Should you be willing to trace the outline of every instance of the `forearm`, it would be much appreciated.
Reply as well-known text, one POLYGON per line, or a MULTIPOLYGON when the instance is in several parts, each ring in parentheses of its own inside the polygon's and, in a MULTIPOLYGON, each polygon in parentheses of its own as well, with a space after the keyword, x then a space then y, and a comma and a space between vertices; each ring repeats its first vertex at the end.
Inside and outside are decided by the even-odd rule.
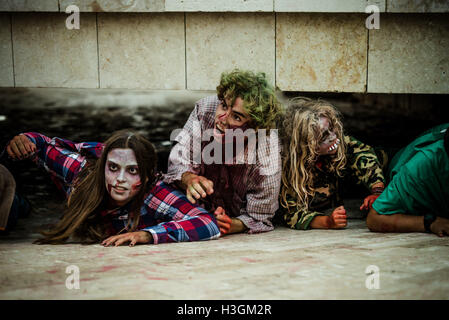
POLYGON ((329 229, 331 225, 331 220, 329 216, 324 216, 316 215, 312 220, 309 225, 311 229, 329 229))
POLYGON ((424 223, 424 216, 414 216, 405 214, 401 214, 383 215, 378 213, 372 208, 371 208, 367 218, 367 225, 370 230, 374 232, 399 232, 397 233, 406 232, 425 232, 424 223))
POLYGON ((150 233, 154 244, 177 242, 196 241, 209 240, 217 238, 221 235, 215 218, 209 214, 202 214, 184 220, 164 222, 156 226, 146 228, 142 230, 150 233))

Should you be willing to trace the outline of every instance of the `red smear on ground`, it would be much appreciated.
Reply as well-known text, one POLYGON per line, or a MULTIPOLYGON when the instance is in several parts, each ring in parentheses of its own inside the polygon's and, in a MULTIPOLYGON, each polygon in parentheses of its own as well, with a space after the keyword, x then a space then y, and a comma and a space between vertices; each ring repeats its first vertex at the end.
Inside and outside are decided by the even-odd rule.
POLYGON ((240 259, 243 260, 243 261, 252 263, 257 262, 257 260, 249 258, 243 257, 240 259))
POLYGON ((159 277, 155 277, 147 276, 146 278, 149 280, 170 280, 167 278, 159 277))
POLYGON ((106 272, 119 267, 115 266, 105 266, 98 272, 106 272))
POLYGON ((57 270, 48 270, 45 272, 52 274, 56 273, 59 271, 57 270))

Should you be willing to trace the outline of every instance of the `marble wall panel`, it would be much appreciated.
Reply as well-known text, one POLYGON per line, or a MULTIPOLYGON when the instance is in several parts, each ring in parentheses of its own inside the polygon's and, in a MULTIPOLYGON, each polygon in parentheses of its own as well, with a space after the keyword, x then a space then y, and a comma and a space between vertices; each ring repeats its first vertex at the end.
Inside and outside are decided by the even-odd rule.
POLYGON ((421 14, 417 15, 407 14, 381 15, 380 30, 370 30, 369 37, 368 70, 368 92, 393 93, 449 93, 449 21, 446 15, 440 14, 421 14))
POLYGON ((68 15, 59 13, 17 13, 12 16, 13 43, 14 49, 14 64, 16 87, 61 87, 84 88, 98 88, 98 61, 97 54, 96 21, 95 14, 84 14, 80 21, 80 29, 67 30, 65 22, 68 15))
POLYGON ((0 77, 0 87, 14 87, 14 77, 13 64, 12 51, 11 28, 11 19, 10 14, 4 13, 0 13, 0 77))
POLYGON ((365 12, 365 8, 370 5, 375 5, 379 8, 379 12, 385 12, 385 0, 313 0, 314 1, 306 0, 274 0, 274 10, 277 12, 365 12))
POLYGON ((58 0, 0 0, 0 11, 7 11, 14 12, 21 11, 30 12, 34 11, 38 12, 55 12, 59 11, 58 0))
POLYGON ((449 0, 395 0, 393 1, 389 0, 388 5, 387 12, 413 13, 429 13, 436 12, 434 13, 443 12, 449 12, 449 0))
POLYGON ((165 9, 166 11, 203 12, 254 12, 258 11, 265 12, 273 12, 273 0, 229 0, 225 1, 221 0, 165 0, 165 9))
POLYGON ((66 8, 70 5, 74 5, 78 6, 81 12, 164 12, 165 0, 59 0, 60 6, 60 10, 64 13, 66 8))
POLYGON ((335 14, 285 13, 278 13, 277 17, 276 50, 276 84, 281 90, 294 91, 323 91, 364 92, 366 85, 367 51, 367 38, 368 34, 365 24, 365 16, 361 14, 349 14, 339 13, 335 14))
POLYGON ((223 71, 230 71, 236 68, 251 70, 255 72, 265 72, 269 81, 274 84, 275 78, 275 18, 273 13, 186 13, 187 90, 214 90, 219 83, 220 75, 223 71))
POLYGON ((184 13, 166 13, 162 14, 156 13, 128 13, 124 14, 116 13, 98 14, 100 77, 100 88, 129 88, 152 89, 185 89, 185 50, 184 13))

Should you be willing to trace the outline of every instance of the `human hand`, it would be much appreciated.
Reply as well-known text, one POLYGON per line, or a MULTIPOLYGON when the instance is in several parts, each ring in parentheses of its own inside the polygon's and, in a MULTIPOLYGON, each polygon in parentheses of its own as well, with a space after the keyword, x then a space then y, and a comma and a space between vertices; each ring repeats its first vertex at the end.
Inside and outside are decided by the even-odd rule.
POLYGON ((196 199, 204 198, 208 195, 212 194, 214 192, 213 187, 213 182, 210 180, 202 176, 199 176, 190 172, 187 172, 182 175, 181 182, 185 186, 186 190, 186 195, 189 201, 196 203, 196 199))
POLYGON ((430 229, 432 232, 440 237, 447 236, 449 235, 449 219, 440 217, 437 217, 435 221, 430 225, 430 229))
POLYGON ((142 231, 139 231, 135 232, 130 232, 114 236, 112 236, 104 240, 101 244, 106 247, 115 244, 116 247, 126 242, 130 242, 129 246, 133 246, 137 243, 149 243, 152 241, 152 237, 150 233, 151 232, 142 231))
POLYGON ((346 227, 347 223, 347 220, 346 211, 343 206, 341 206, 334 209, 334 210, 330 217, 330 221, 329 226, 330 229, 340 229, 346 227))
POLYGON ((360 208, 361 211, 366 210, 367 210, 371 209, 372 205, 374 202, 379 196, 378 194, 371 194, 364 199, 363 203, 360 208))
POLYGON ((22 160, 27 158, 33 154, 37 151, 36 145, 29 140, 24 134, 19 134, 10 140, 6 148, 6 150, 10 158, 14 160, 22 160))
POLYGON ((225 211, 222 207, 218 207, 215 211, 214 214, 217 220, 221 235, 225 235, 228 234, 231 228, 232 221, 230 217, 226 215, 225 211))

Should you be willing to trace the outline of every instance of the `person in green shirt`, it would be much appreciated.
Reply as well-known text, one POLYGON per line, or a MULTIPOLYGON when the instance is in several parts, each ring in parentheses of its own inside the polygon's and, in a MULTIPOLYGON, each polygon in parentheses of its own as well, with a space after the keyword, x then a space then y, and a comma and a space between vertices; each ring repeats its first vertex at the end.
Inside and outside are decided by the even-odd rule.
POLYGON ((373 232, 425 232, 434 233, 440 236, 449 235, 449 129, 449 122, 435 127, 425 132, 396 154, 390 163, 388 172, 390 181, 383 193, 376 199, 371 208, 367 217, 367 227, 373 232))

